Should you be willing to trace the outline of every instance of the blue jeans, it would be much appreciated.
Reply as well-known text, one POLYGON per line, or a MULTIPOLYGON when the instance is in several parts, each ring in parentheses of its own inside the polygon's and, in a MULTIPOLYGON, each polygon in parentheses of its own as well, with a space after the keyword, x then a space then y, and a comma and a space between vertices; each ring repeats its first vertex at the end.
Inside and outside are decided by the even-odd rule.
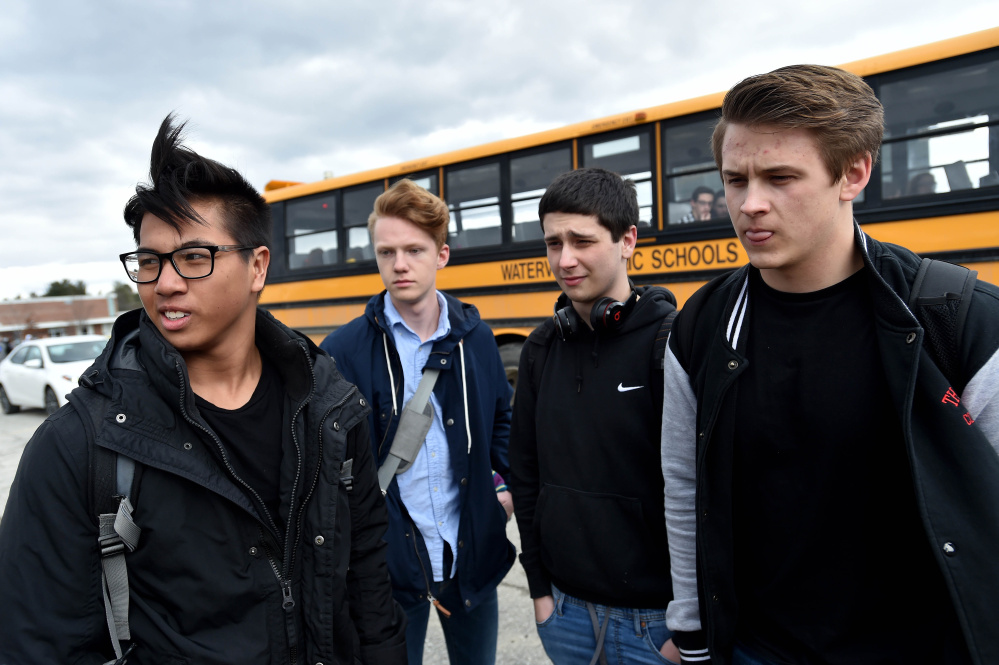
MULTIPOLYGON (((676 665, 662 656, 659 651, 663 644, 673 636, 666 626, 665 610, 627 609, 594 604, 599 625, 608 620, 603 646, 608 665, 642 664, 651 665, 676 665)), ((546 653, 555 665, 588 665, 598 647, 590 614, 584 601, 563 593, 552 585, 555 610, 549 618, 537 625, 538 633, 546 653)))
MULTIPOLYGON (((434 582, 431 587, 432 594, 451 614, 450 618, 433 608, 441 623, 450 662, 454 665, 494 665, 496 656, 498 628, 498 597, 495 589, 471 611, 467 612, 453 579, 442 582, 434 582)), ((422 665, 427 627, 432 606, 431 602, 423 602, 406 610, 408 621, 406 632, 406 642, 409 665, 422 665)))

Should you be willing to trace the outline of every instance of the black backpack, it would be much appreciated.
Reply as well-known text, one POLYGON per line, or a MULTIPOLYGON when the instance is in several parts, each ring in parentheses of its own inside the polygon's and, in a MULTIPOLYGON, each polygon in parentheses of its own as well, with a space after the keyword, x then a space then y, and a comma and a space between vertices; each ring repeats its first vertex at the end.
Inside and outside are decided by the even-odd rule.
POLYGON ((908 307, 917 318, 924 330, 924 347, 957 393, 963 392, 969 378, 965 375, 960 356, 965 325, 977 279, 977 272, 961 266, 938 260, 923 258, 911 290, 908 307))

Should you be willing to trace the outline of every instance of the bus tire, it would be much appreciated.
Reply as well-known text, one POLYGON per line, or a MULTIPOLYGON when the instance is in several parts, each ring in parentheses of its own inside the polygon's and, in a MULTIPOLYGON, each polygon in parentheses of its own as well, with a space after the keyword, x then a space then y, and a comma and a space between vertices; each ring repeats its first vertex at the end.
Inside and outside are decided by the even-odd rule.
POLYGON ((503 344, 499 348, 501 358, 506 374, 508 380, 512 388, 516 390, 518 370, 523 341, 515 341, 503 344))

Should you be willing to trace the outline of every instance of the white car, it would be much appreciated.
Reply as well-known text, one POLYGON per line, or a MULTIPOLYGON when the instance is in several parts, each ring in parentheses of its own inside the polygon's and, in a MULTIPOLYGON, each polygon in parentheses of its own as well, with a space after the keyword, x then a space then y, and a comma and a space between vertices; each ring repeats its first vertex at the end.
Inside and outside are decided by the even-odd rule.
POLYGON ((21 407, 32 408, 44 408, 50 415, 67 402, 65 395, 77 386, 80 376, 102 352, 108 342, 107 338, 97 335, 79 335, 24 341, 0 362, 0 406, 6 414, 16 413, 21 407))

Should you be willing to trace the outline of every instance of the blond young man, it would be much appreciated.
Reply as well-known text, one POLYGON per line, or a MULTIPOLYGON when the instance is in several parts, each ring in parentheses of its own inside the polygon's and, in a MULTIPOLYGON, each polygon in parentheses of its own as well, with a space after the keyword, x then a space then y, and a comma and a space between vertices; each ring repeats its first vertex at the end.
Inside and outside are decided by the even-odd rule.
POLYGON ((926 333, 907 303, 921 262, 914 253, 869 238, 854 221, 852 205, 869 181, 883 132, 883 108, 861 78, 835 68, 799 65, 748 78, 727 93, 712 141, 735 231, 751 264, 711 281, 687 301, 673 328, 666 359, 662 457, 674 592, 668 619, 684 661, 745 664, 999 663, 999 635, 993 625, 999 610, 999 571, 994 555, 999 541, 999 289, 979 281, 974 290, 956 367, 945 373, 923 345, 926 333))
POLYGON ((412 465, 396 475, 386 490, 389 513, 388 558, 394 593, 409 618, 406 637, 410 665, 422 663, 425 635, 432 606, 440 619, 451 663, 491 665, 495 660, 498 625, 497 586, 511 566, 515 555, 505 531, 508 514, 497 498, 492 471, 509 476, 507 456, 511 392, 493 334, 474 307, 436 290, 436 273, 447 264, 450 249, 446 243, 449 214, 445 202, 411 181, 403 179, 377 198, 368 226, 385 291, 369 300, 364 315, 330 334, 321 346, 371 401, 371 449, 379 465, 386 463, 404 408, 416 391, 425 368, 440 369, 430 400, 434 412, 431 427, 412 465))

